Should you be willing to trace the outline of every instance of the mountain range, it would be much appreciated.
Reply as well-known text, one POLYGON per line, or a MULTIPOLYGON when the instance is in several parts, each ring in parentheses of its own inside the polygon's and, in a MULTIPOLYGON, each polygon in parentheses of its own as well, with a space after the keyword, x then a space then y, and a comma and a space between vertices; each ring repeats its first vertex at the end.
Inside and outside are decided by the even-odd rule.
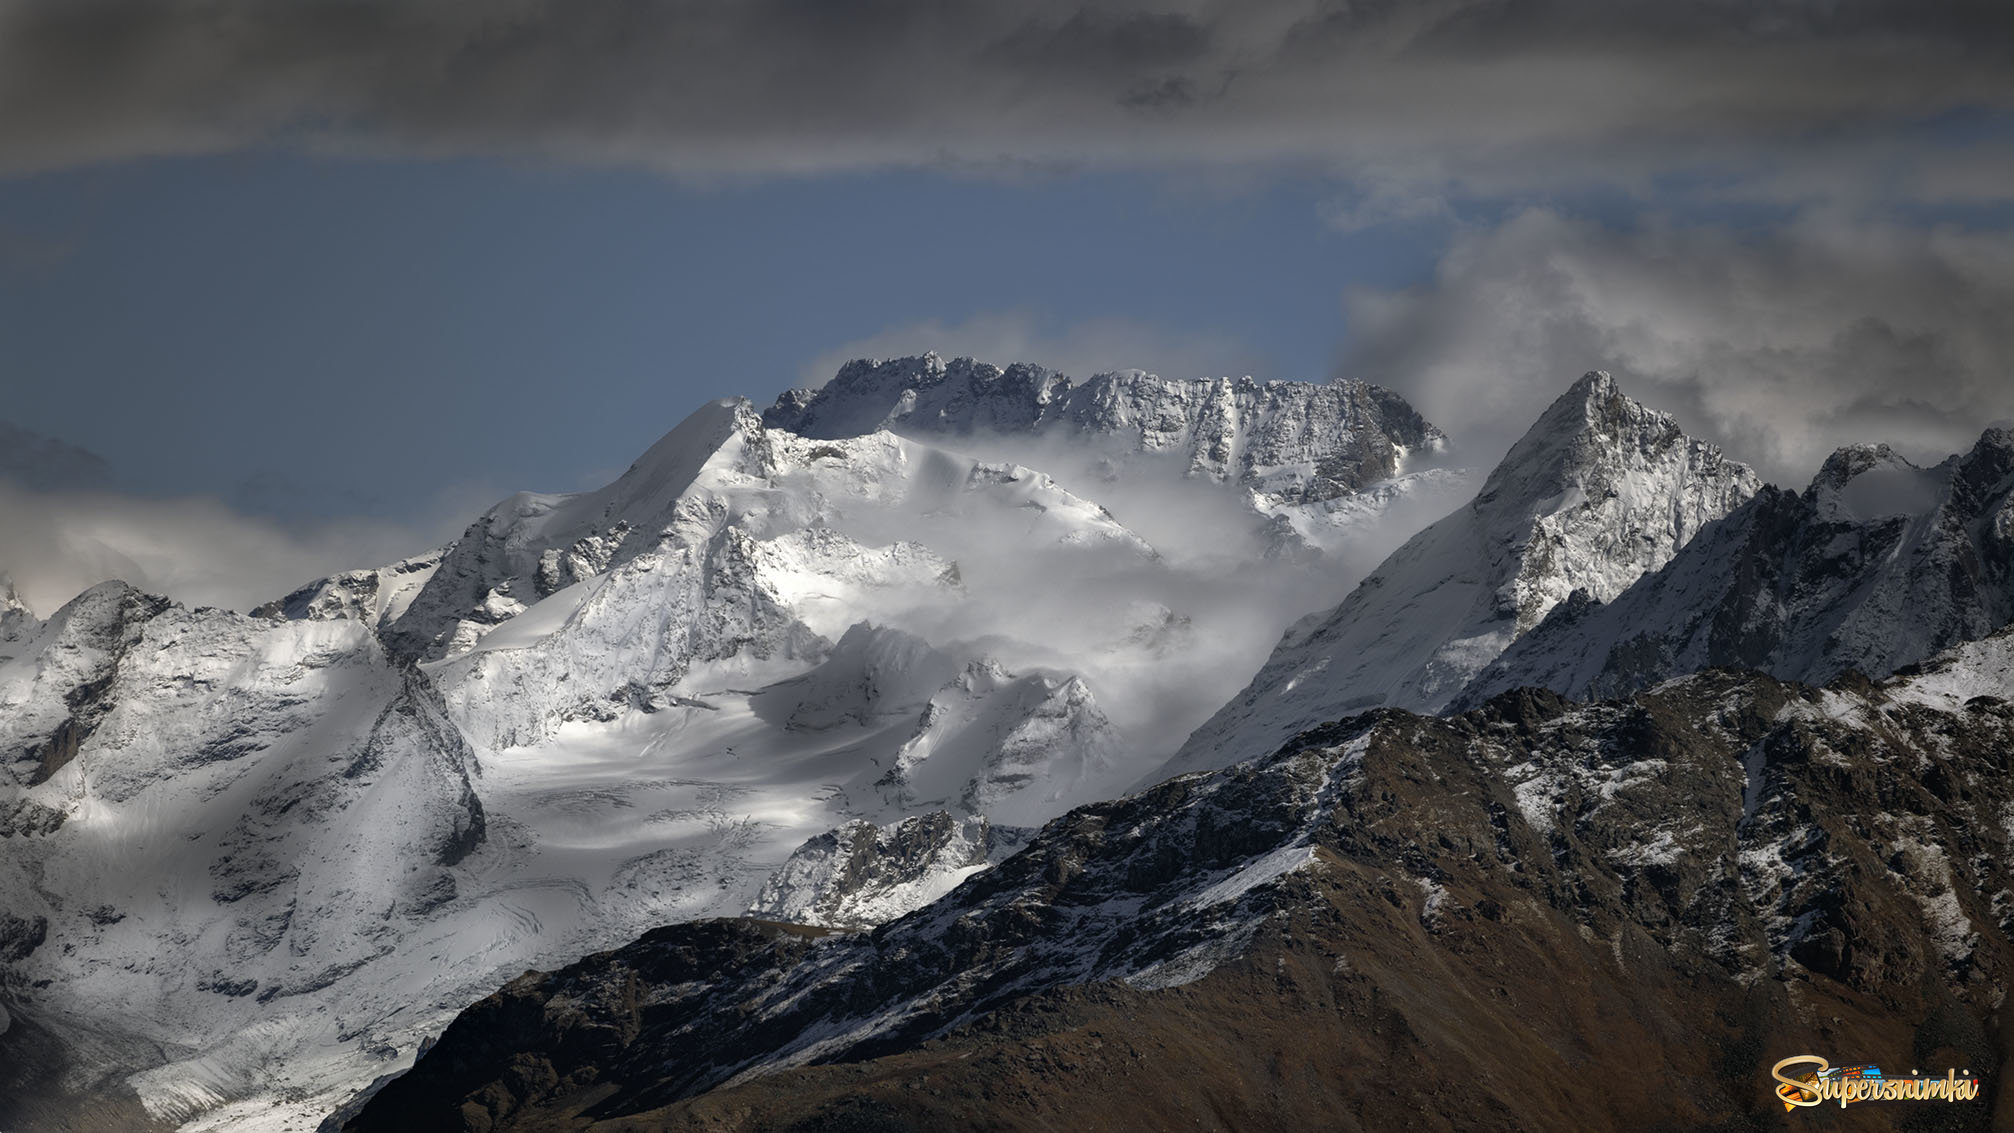
MULTIPOLYGON (((190 1129, 923 1128, 1101 1123, 1448 1127, 1757 1128, 1770 1107, 1763 1054, 1808 1042, 2004 1070, 1995 1014, 2009 963, 2009 619, 2014 616, 2014 443, 2003 430, 1928 470, 1875 446, 1841 450, 1803 493, 1777 489, 1594 372, 1573 383, 1485 477, 1444 466, 1450 441, 1395 394, 1372 386, 1056 373, 931 356, 849 364, 822 388, 704 406, 599 491, 505 499, 447 547, 317 581, 244 614, 180 605, 107 582, 41 620, 15 600, 0 607, 0 1128, 190 1129)), ((1990 1128, 1997 1100, 1957 1117, 1990 1128)))

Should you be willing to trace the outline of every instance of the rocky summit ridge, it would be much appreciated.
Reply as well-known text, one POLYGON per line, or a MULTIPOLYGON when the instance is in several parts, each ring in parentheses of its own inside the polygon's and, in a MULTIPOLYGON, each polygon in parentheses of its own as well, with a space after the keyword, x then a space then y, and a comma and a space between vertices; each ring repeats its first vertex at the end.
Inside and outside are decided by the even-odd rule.
POLYGON ((1447 438, 1395 393, 1361 381, 1341 380, 1327 384, 1243 379, 1170 379, 1139 370, 1107 372, 1081 382, 1038 366, 1018 364, 1003 369, 965 357, 924 356, 849 362, 823 387, 788 391, 763 415, 764 423, 806 436, 845 437, 885 429, 922 438, 990 433, 1063 437, 1126 455, 1155 454, 1174 456, 1191 473, 1223 482, 1242 483, 1293 502, 1309 502, 1353 492, 1399 474, 1408 454, 1438 452, 1447 438))

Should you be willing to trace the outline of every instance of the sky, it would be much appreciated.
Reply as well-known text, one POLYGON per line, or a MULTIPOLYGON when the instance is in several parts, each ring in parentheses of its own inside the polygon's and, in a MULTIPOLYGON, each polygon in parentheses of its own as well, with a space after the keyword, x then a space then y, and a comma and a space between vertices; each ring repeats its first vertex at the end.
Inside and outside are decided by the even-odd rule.
POLYGON ((1400 390, 1478 462, 1500 451, 1555 393, 1592 367, 1780 482, 1799 485, 1837 444, 1886 440, 1917 460, 1937 460, 2014 410, 2014 19, 2001 4, 1792 0, 1697 3, 1573 0, 977 4, 882 0, 713 3, 0 1, 0 420, 50 439, 1 453, 0 563, 40 610, 115 572, 198 601, 242 606, 326 571, 386 561, 448 539, 485 506, 515 489, 572 490, 603 483, 704 400, 818 383, 849 356, 938 352, 1037 362, 1078 375, 1127 366, 1183 377, 1362 378, 1400 390), (57 450, 92 475, 70 483, 47 471, 57 450))

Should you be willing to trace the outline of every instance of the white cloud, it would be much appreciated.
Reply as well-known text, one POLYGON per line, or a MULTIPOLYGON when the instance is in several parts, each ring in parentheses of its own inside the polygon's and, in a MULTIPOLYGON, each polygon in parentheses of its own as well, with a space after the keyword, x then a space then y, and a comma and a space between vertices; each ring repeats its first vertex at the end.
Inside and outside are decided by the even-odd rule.
POLYGON ((38 616, 47 617, 80 591, 103 580, 120 579, 149 592, 163 593, 189 606, 212 605, 243 611, 312 580, 345 569, 378 566, 438 545, 449 536, 441 529, 359 519, 324 521, 296 530, 236 512, 220 502, 204 498, 150 499, 107 493, 39 492, 0 478, 0 574, 10 575, 22 597, 38 616))
POLYGON ((1769 231, 1651 222, 1628 230, 1533 209, 1455 238, 1429 285, 1407 291, 1355 290, 1344 301, 1351 337, 1344 372, 1395 387, 1478 456, 1499 452, 1566 385, 1586 369, 1610 369, 1638 399, 1676 413, 1687 430, 1714 440, 1776 480, 1800 487, 1824 456, 1841 443, 1886 441, 1919 458, 1934 459, 1969 446, 1986 424, 2014 413, 2014 233, 1914 227, 1817 210, 1769 231))

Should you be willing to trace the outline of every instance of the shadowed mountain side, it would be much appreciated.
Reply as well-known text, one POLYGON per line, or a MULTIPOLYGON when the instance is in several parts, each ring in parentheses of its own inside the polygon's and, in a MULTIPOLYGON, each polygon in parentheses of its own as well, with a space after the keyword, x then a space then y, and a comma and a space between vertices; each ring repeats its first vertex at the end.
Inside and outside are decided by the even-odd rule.
MULTIPOLYGON (((2014 707, 1992 696, 1963 696, 1941 668, 1918 679, 1817 690, 1754 674, 1706 673, 1621 702, 1580 706, 1543 692, 1505 695, 1477 712, 1440 720, 1388 709, 1313 730, 1278 755, 1076 810, 1048 825, 1028 848, 913 914, 870 933, 820 937, 769 922, 721 921, 667 928, 554 973, 529 973, 465 1012, 430 1053, 342 1127, 351 1130, 871 1129, 1116 1127, 1729 1130, 1777 1127, 1768 1067, 1792 1052, 1983 1073, 1985 1097, 1920 1113, 1937 1128, 1997 1129, 2014 1116, 1997 1084, 2014 1070, 1994 1017, 2014 956, 2007 934, 2010 834, 1997 818, 2014 800, 2014 707)), ((2007 673, 2014 641, 1996 637, 1968 654, 1965 671, 2007 673)), ((1837 1128, 1891 1128, 1893 1106, 1826 1114, 1837 1128)))
POLYGON ((1917 468, 1881 445, 1839 449, 1802 494, 1770 487, 1698 535, 1670 562, 1604 604, 1578 591, 1480 673, 1455 704, 1470 707, 1507 688, 1540 685, 1576 698, 1619 696, 1665 679, 1710 667, 1751 667, 1788 680, 1825 681, 1851 669, 1878 678, 1960 642, 1985 637, 2014 615, 2014 432, 1989 428, 1969 451, 1931 468, 1917 468))

